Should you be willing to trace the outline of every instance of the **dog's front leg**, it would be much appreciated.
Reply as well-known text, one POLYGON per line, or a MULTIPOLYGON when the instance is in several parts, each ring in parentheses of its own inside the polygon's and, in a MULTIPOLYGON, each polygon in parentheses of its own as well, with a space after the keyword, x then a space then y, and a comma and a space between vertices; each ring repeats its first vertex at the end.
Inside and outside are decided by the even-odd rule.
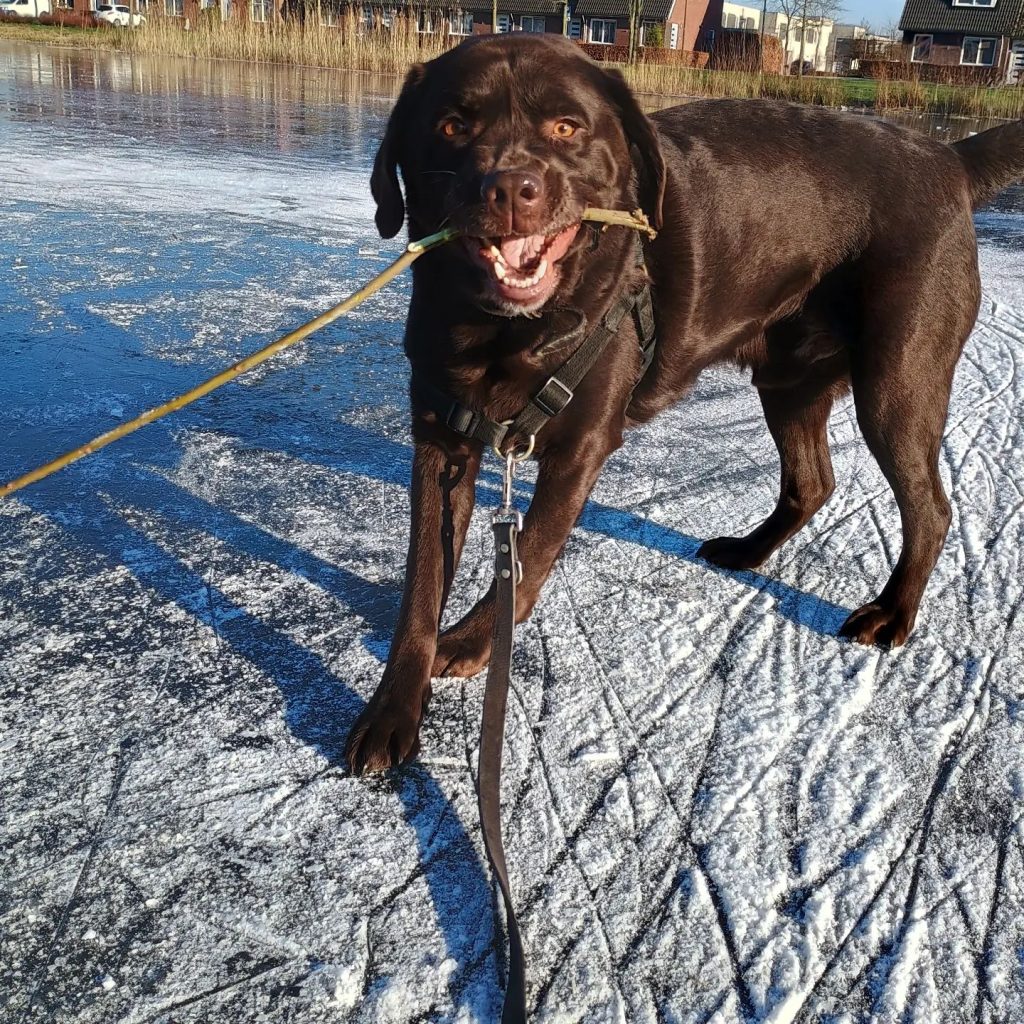
MULTIPOLYGON (((518 543, 518 553, 523 566, 523 580, 517 589, 516 620, 521 623, 529 616, 551 571, 575 524, 607 458, 621 441, 621 437, 602 445, 596 436, 586 438, 586 443, 568 450, 562 449, 541 455, 535 493, 524 521, 524 528, 518 543)), ((463 619, 440 637, 431 673, 435 677, 449 676, 470 677, 483 669, 490 656, 495 591, 493 586, 463 619)))
POLYGON ((456 448, 447 451, 433 443, 421 441, 415 445, 411 499, 412 518, 404 593, 388 661, 380 684, 350 733, 345 754, 353 774, 383 770, 413 758, 419 750, 419 729, 430 694, 430 672, 437 646, 439 622, 461 552, 473 508, 475 483, 480 461, 480 446, 456 448))

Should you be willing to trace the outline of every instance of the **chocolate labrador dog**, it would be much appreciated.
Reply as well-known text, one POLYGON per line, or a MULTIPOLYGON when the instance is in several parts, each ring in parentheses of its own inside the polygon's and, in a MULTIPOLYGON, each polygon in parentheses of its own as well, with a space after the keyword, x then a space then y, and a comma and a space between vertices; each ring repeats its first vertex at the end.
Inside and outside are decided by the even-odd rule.
POLYGON ((404 595, 384 678, 349 737, 347 755, 353 772, 383 770, 414 756, 432 677, 475 675, 489 659, 494 590, 438 639, 439 623, 470 519, 483 445, 460 430, 432 396, 445 395, 498 423, 516 416, 581 342, 578 324, 591 331, 622 298, 649 281, 658 325, 654 359, 644 374, 637 324, 627 316, 568 404, 536 435, 537 484, 518 546, 526 573, 518 590, 517 619, 527 618, 609 454, 621 446, 624 428, 646 421, 679 399, 708 365, 727 360, 749 369, 781 459, 781 497, 768 518, 747 536, 710 539, 699 550, 703 559, 734 570, 758 566, 821 508, 835 486, 825 428, 834 399, 852 388, 859 424, 896 497, 903 528, 903 551, 879 596, 850 615, 841 634, 862 643, 895 646, 905 642, 952 517, 937 468, 954 368, 978 312, 980 291, 972 208, 1024 173, 1024 122, 1001 127, 951 147, 877 120, 763 101, 699 101, 645 117, 618 71, 601 68, 561 36, 503 35, 475 38, 409 73, 391 117, 371 175, 379 232, 392 238, 407 220, 413 240, 452 225, 462 237, 417 261, 404 343, 412 372, 413 473, 411 533, 404 595), (620 227, 598 232, 580 220, 587 206, 645 211, 660 232, 638 261, 636 235, 620 227))

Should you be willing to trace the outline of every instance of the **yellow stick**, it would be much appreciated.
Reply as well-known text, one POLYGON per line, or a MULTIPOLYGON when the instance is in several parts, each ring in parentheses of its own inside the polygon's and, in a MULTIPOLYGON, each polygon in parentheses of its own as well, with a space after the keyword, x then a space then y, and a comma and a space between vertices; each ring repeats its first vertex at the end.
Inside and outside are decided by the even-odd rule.
POLYGON ((457 232, 450 229, 409 244, 400 257, 366 285, 324 313, 260 350, 241 360, 194 388, 156 407, 0 487, 0 498, 6 497, 30 484, 38 481, 148 424, 195 401, 282 351, 300 342, 354 308, 396 277, 419 256, 456 236, 457 232))
MULTIPOLYGON (((44 478, 150 423, 190 404, 284 350, 299 343, 360 304, 396 277, 420 256, 456 237, 459 233, 453 229, 445 229, 408 245, 402 255, 366 285, 324 313, 188 391, 99 436, 91 441, 1 486, 0 499, 44 478)), ((587 208, 582 216, 584 220, 627 226, 654 235, 641 210, 631 214, 623 212, 587 208)))

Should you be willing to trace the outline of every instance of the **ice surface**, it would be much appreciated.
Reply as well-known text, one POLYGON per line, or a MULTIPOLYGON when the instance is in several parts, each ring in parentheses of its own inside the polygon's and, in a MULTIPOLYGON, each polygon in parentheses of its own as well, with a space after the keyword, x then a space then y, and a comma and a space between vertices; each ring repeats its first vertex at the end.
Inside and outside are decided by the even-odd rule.
MULTIPOLYGON (((844 404, 831 422, 838 492, 809 528, 758 573, 720 573, 694 560, 697 538, 750 527, 773 506, 778 463, 752 391, 738 372, 709 372, 689 401, 632 437, 610 463, 531 621, 519 630, 505 769, 506 846, 529 953, 530 1001, 539 1022, 1019 1022, 1024 1020, 1024 565, 1024 222, 1019 191, 979 217, 986 302, 958 373, 941 466, 955 506, 953 526, 911 643, 892 656, 838 642, 833 635, 846 612, 878 591, 900 543, 894 503, 844 404)), ((409 452, 400 339, 407 281, 273 365, 0 505, 0 851, 0 1019, 142 1024, 495 1021, 503 966, 494 951, 496 910, 479 840, 473 784, 482 680, 438 684, 419 763, 391 779, 350 780, 339 763, 346 730, 377 682, 393 626, 405 547, 409 452)), ((381 263, 364 182, 388 101, 374 97, 312 107, 307 88, 260 92, 152 88, 153 66, 118 57, 0 48, 0 309, 0 477, 5 478, 175 393, 338 298, 381 263)), ((490 538, 483 513, 476 515, 449 615, 457 616, 487 587, 490 538)), ((479 497, 492 502, 497 478, 489 471, 479 497)))

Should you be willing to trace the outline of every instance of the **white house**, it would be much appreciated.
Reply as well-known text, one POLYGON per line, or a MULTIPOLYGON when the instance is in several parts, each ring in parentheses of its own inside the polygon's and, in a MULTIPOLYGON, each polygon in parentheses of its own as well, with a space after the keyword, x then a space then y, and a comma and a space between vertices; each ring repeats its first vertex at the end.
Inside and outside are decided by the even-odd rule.
POLYGON ((761 8, 742 5, 728 0, 724 1, 722 7, 722 27, 726 29, 738 29, 759 30, 761 22, 761 8))
POLYGON ((806 28, 799 17, 795 17, 790 20, 783 12, 768 12, 765 18, 765 32, 776 36, 782 41, 785 52, 785 66, 791 66, 801 58, 801 40, 803 44, 803 60, 809 63, 815 71, 828 71, 830 40, 834 23, 830 18, 807 18, 806 28))

